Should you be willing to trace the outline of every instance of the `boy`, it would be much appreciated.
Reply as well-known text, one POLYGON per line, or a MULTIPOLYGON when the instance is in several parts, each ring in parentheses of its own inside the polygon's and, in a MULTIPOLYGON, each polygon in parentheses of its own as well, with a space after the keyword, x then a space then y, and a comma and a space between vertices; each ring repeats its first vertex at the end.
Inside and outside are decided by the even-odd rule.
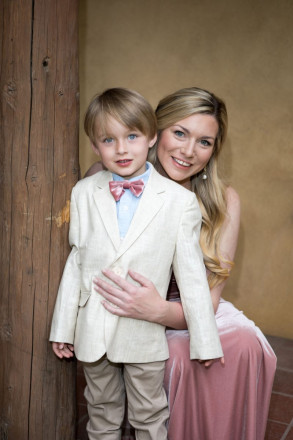
POLYGON ((168 357, 164 326, 148 322, 115 316, 106 311, 102 304, 103 300, 94 289, 93 279, 98 276, 103 278, 102 270, 107 267, 127 279, 128 270, 132 269, 150 279, 165 299, 172 266, 179 286, 190 333, 190 346, 191 358, 208 359, 221 357, 222 353, 217 333, 206 275, 198 242, 201 220, 201 214, 194 194, 158 174, 146 160, 148 151, 156 142, 156 120, 153 110, 140 94, 126 89, 117 88, 107 90, 93 99, 88 108, 85 119, 85 130, 91 141, 94 152, 100 156, 103 164, 109 171, 102 171, 77 183, 72 192, 71 203, 70 242, 72 250, 65 267, 58 294, 54 313, 50 338, 55 354, 61 358, 72 356, 73 346, 77 358, 83 363, 87 385, 85 393, 90 418, 87 428, 90 439, 119 439, 121 434, 120 428, 124 413, 124 386, 127 393, 130 423, 136 428, 136 439, 167 440, 166 424, 168 408, 163 386, 164 362, 168 357))

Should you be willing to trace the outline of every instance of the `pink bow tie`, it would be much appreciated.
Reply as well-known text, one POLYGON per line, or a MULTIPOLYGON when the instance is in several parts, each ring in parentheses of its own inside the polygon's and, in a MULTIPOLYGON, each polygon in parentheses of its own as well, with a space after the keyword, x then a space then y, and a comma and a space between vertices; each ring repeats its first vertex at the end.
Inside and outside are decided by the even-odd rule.
POLYGON ((131 192, 137 197, 139 197, 143 191, 144 187, 144 183, 142 179, 138 179, 140 180, 129 182, 131 181, 124 180, 126 181, 110 181, 109 183, 110 191, 114 197, 115 201, 119 201, 121 197, 125 192, 125 189, 130 189, 131 192))

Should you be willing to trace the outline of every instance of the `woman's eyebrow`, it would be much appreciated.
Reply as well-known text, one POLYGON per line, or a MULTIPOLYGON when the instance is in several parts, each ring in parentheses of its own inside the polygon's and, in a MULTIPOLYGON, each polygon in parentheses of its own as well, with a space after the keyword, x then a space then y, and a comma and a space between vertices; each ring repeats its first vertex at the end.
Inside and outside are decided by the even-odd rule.
POLYGON ((207 139, 211 139, 215 140, 215 137, 211 136, 208 136, 204 135, 199 137, 202 139, 202 138, 207 139))
MULTIPOLYGON (((184 131, 189 134, 190 134, 190 132, 186 127, 182 126, 179 124, 174 124, 174 127, 179 127, 184 131)), ((200 138, 211 139, 215 140, 215 137, 206 135, 202 135, 198 137, 200 138)))
POLYGON ((175 127, 180 127, 181 129, 189 134, 190 132, 188 129, 183 126, 182 126, 178 124, 174 124, 175 127))

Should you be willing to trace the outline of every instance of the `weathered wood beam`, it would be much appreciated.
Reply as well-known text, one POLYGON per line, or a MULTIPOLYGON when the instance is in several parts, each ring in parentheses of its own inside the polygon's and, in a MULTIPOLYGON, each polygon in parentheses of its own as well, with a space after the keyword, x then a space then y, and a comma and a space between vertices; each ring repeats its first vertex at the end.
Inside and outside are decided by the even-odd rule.
POLYGON ((78 0, 3 0, 0 4, 0 27, 1 58, 0 73, 1 95, 0 118, 0 238, 1 242, 0 259, 0 440, 70 440, 75 438, 75 362, 60 362, 53 354, 48 339, 53 307, 64 264, 69 251, 68 240, 69 201, 71 189, 78 179, 78 130, 79 108, 78 81, 78 0))

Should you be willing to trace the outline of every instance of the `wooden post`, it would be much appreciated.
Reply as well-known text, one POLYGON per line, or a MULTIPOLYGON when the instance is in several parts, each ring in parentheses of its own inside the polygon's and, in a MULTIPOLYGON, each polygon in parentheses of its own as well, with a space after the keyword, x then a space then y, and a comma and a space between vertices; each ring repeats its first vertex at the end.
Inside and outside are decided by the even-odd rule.
POLYGON ((0 224, 1 228, 0 275, 0 440, 70 440, 75 438, 75 362, 59 361, 53 354, 48 338, 53 308, 60 279, 66 258, 69 252, 68 237, 69 203, 71 189, 78 179, 78 130, 79 108, 78 81, 78 0, 2 0, 0 4, 0 17, 2 26, 0 32, 1 61, 0 70, 1 94, 0 127, 0 224))

